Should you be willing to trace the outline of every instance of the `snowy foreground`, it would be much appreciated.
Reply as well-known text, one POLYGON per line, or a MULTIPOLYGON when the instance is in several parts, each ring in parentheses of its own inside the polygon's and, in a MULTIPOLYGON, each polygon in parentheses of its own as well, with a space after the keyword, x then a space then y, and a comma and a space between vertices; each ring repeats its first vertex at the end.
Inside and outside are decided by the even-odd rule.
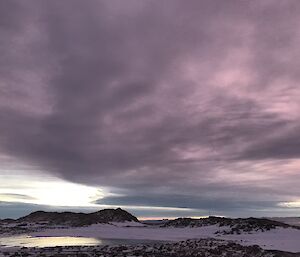
POLYGON ((96 224, 86 227, 63 229, 52 229, 44 231, 31 233, 30 235, 36 237, 51 236, 55 237, 62 236, 73 236, 98 238, 121 239, 145 239, 152 240, 175 241, 179 241, 189 239, 214 238, 228 240, 234 240, 243 245, 258 245, 265 249, 271 249, 294 252, 300 252, 300 230, 289 228, 278 228, 273 230, 262 232, 254 232, 250 234, 249 233, 228 235, 214 234, 221 229, 218 225, 190 228, 192 227, 178 228, 170 227, 164 228, 152 226, 141 227, 140 225, 135 227, 133 226, 127 227, 129 226, 109 225, 96 224))
POLYGON ((29 256, 60 257, 75 256, 86 257, 99 256, 103 257, 105 256, 122 257, 126 256, 131 257, 221 257, 219 256, 228 257, 295 257, 300 255, 278 251, 264 250, 258 246, 244 246, 231 242, 222 240, 210 239, 201 239, 197 240, 189 240, 173 243, 150 245, 138 245, 132 246, 128 245, 112 246, 80 246, 64 247, 42 248, 23 248, 17 251, 10 251, 3 252, 1 256, 29 256))
MULTIPOLYGON (((293 228, 278 228, 267 231, 257 231, 249 233, 233 234, 225 234, 215 233, 221 229, 218 225, 214 225, 198 227, 186 227, 182 228, 145 225, 140 223, 131 222, 126 223, 96 224, 84 227, 64 228, 57 228, 49 229, 27 233, 27 235, 18 235, 18 237, 28 237, 33 239, 40 238, 48 238, 67 237, 78 238, 113 239, 136 239, 170 241, 167 243, 160 243, 150 246, 143 245, 121 246, 99 246, 95 245, 87 246, 69 246, 49 248, 39 248, 29 247, 21 249, 13 247, 4 247, 0 248, 0 256, 107 256, 205 256, 209 257, 214 256, 269 256, 300 256, 300 230, 293 228), (273 252, 268 250, 274 250, 295 253, 291 254, 280 252, 273 252), (259 245, 254 248, 253 245, 259 245)), ((4 245, 8 237, 0 236, 0 244, 4 245)), ((226 227, 222 227, 222 230, 226 229, 226 227)))

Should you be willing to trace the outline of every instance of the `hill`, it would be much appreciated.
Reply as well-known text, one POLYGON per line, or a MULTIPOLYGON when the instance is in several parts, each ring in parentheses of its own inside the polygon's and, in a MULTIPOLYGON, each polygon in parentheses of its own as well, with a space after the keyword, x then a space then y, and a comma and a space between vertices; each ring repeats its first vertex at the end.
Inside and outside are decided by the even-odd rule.
POLYGON ((271 230, 280 227, 284 228, 293 227, 289 225, 281 222, 280 222, 263 218, 242 218, 234 219, 228 218, 211 216, 207 218, 196 219, 188 218, 180 218, 173 220, 171 220, 164 224, 163 227, 199 227, 212 225, 216 225, 225 229, 216 232, 223 234, 232 234, 249 233, 257 231, 262 231, 262 232, 271 230))
POLYGON ((37 211, 16 220, 17 222, 36 223, 45 223, 53 225, 61 225, 78 226, 82 226, 94 224, 98 223, 121 222, 130 221, 139 222, 137 218, 131 214, 120 208, 115 209, 106 209, 91 213, 86 213, 64 212, 53 212, 37 211))

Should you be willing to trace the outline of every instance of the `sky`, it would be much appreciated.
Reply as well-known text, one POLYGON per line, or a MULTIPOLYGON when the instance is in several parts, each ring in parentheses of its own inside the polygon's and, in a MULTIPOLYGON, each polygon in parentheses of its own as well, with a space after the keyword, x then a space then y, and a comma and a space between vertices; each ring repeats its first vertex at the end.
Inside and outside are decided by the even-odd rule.
POLYGON ((0 0, 0 218, 19 217, 36 210, 61 210, 92 211, 104 208, 121 207, 142 218, 151 218, 218 215, 235 217, 300 216, 300 85, 300 2, 296 0, 255 0, 251 1, 231 0, 167 0, 163 1, 147 0, 92 0, 10 1, 0 0))

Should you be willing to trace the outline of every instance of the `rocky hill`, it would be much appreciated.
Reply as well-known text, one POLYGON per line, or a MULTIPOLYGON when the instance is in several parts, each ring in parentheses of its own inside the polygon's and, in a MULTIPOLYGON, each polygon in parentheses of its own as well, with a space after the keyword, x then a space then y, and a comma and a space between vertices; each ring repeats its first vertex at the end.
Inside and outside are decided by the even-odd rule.
POLYGON ((280 227, 286 228, 291 226, 287 224, 272 220, 261 218, 247 218, 243 219, 243 218, 234 219, 228 218, 211 216, 207 218, 196 219, 188 218, 180 218, 173 220, 168 221, 163 227, 199 227, 212 225, 216 225, 220 227, 220 230, 216 233, 225 234, 232 234, 249 233, 257 231, 263 231, 261 232, 268 231, 280 227))
POLYGON ((130 221, 139 222, 137 218, 126 211, 120 208, 115 209, 106 209, 91 213, 85 213, 63 212, 48 212, 40 211, 34 212, 24 217, 18 219, 17 222, 36 223, 46 223, 50 225, 61 225, 78 226, 82 226, 94 224, 98 223, 121 222, 130 221))
POLYGON ((13 219, 8 218, 6 219, 0 219, 0 224, 6 224, 15 222, 15 220, 13 219))

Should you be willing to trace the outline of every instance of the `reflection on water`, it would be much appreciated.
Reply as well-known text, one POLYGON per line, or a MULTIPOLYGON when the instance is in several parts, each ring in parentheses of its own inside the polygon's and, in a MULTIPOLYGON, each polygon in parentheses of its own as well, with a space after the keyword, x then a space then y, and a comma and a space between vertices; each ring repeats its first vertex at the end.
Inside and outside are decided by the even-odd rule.
POLYGON ((3 245, 10 247, 16 246, 33 247, 43 247, 64 246, 88 245, 101 245, 102 241, 95 238, 75 237, 41 237, 19 236, 15 236, 13 237, 1 238, 0 240, 0 244, 3 245))
POLYGON ((106 245, 115 245, 126 244, 130 245, 139 244, 153 244, 161 241, 150 240, 146 240, 124 239, 101 239, 85 237, 33 237, 24 235, 22 236, 14 236, 10 237, 0 238, 0 246, 11 247, 43 247, 66 246, 83 246, 106 245))

